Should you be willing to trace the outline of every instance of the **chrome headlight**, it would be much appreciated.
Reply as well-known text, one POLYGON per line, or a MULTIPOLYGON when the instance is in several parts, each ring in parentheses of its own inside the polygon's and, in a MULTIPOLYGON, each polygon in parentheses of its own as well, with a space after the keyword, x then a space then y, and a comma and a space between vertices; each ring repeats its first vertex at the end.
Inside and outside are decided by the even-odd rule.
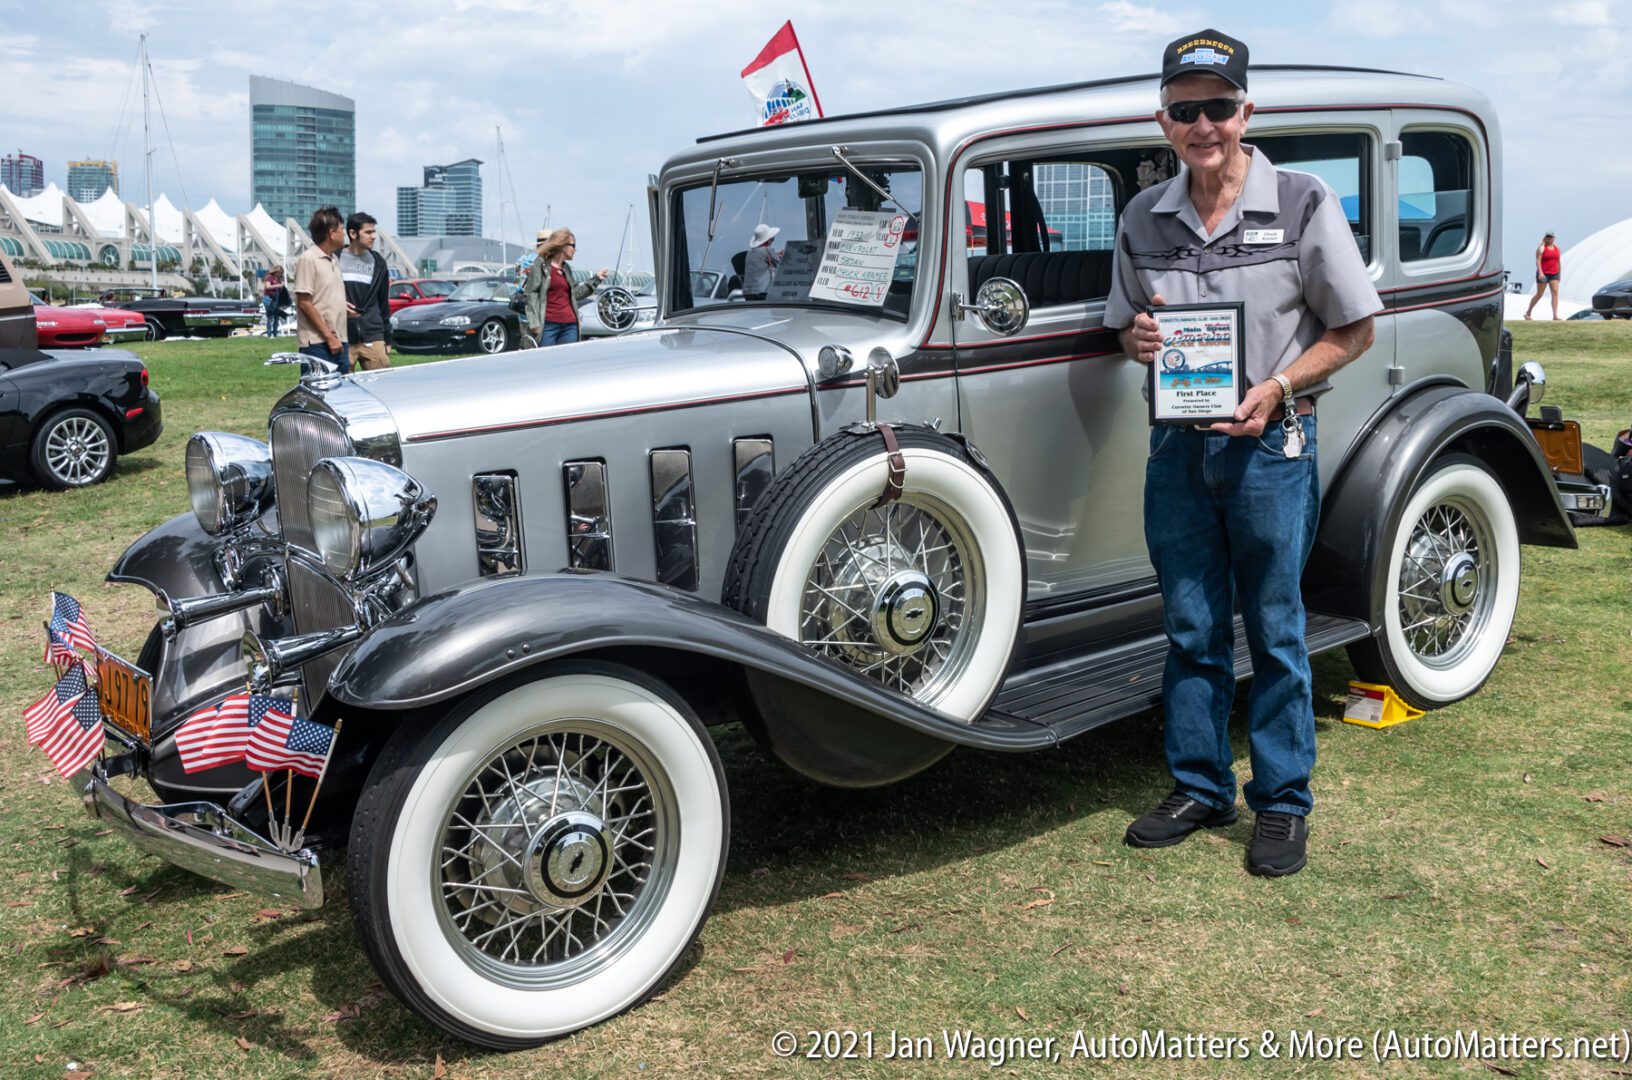
POLYGON ((439 325, 453 327, 468 326, 471 321, 470 317, 463 315, 456 315, 443 318, 439 320, 439 325))
POLYGON ((213 536, 253 522, 269 509, 273 502, 274 484, 271 450, 265 443, 245 436, 220 432, 201 432, 192 436, 185 450, 185 468, 190 500, 202 528, 213 536))
POLYGON ((418 538, 433 516, 437 499, 404 471, 374 460, 356 457, 333 457, 320 460, 310 477, 307 493, 308 513, 315 544, 327 570, 346 581, 358 580, 389 564, 418 538))

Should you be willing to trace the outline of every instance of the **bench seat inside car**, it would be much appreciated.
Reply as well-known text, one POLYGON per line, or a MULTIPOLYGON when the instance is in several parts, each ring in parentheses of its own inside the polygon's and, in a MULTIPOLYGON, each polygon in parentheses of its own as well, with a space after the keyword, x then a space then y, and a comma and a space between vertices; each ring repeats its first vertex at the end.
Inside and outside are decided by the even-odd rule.
POLYGON ((1110 290, 1113 252, 1109 250, 1026 252, 972 257, 969 261, 969 287, 972 294, 988 279, 994 277, 1010 278, 1019 284, 1033 307, 1039 307, 1106 298, 1110 290))

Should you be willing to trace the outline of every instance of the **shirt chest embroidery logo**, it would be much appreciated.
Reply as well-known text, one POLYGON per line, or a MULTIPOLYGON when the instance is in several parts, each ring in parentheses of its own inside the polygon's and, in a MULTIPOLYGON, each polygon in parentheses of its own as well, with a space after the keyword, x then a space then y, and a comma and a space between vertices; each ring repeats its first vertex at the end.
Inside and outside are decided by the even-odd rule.
POLYGON ((1243 243, 1248 245, 1279 244, 1284 242, 1284 229, 1246 229, 1243 235, 1243 243))

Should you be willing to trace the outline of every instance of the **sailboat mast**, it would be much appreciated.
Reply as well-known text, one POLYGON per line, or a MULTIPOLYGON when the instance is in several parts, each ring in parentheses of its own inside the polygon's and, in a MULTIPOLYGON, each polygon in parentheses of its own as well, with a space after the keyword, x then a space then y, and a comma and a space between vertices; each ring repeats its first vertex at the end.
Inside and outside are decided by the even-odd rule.
POLYGON ((150 143, 150 116, 149 65, 146 47, 146 32, 140 34, 140 57, 143 93, 144 135, 144 155, 148 241, 152 286, 156 291, 158 287, 157 260, 158 239, 153 209, 151 148, 150 143))

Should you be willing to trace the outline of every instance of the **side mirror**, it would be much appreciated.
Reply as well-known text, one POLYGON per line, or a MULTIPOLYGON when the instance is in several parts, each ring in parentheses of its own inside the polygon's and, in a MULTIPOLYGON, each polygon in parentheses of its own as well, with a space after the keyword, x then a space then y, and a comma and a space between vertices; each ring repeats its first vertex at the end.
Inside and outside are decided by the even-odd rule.
POLYGON ((1002 336, 1013 336, 1021 331, 1029 319, 1029 302, 1019 284, 1009 278, 993 277, 984 282, 977 291, 974 304, 958 304, 959 310, 974 314, 989 332, 1002 336))

